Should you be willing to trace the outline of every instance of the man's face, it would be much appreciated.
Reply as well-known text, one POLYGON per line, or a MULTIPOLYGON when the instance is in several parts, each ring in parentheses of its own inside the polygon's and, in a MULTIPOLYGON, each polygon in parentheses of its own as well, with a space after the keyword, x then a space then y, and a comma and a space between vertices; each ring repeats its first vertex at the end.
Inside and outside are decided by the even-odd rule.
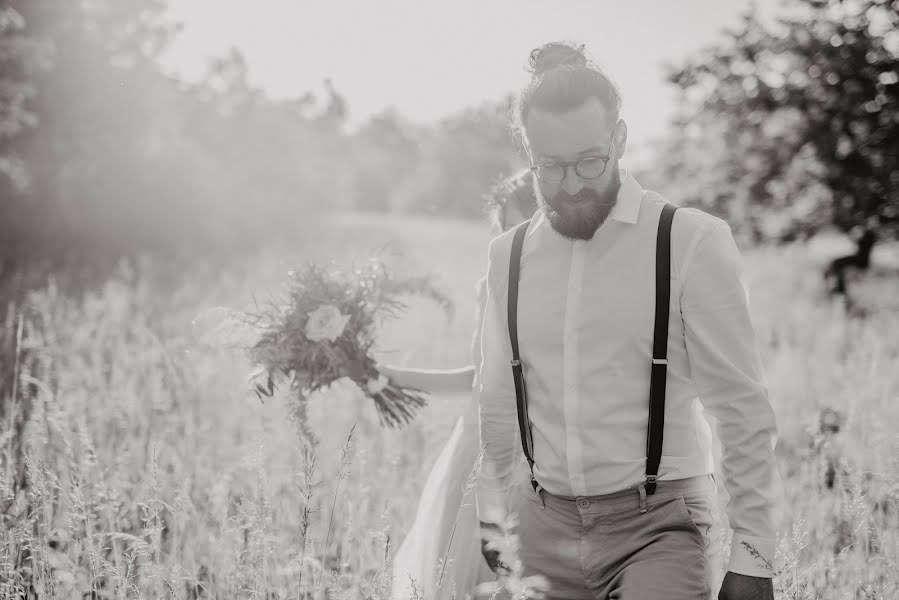
POLYGON ((597 98, 590 98, 583 105, 563 114, 532 108, 526 119, 525 128, 531 165, 551 163, 572 163, 586 157, 609 158, 604 171, 596 179, 586 179, 576 174, 574 164, 567 165, 562 182, 550 183, 537 179, 536 200, 553 228, 565 237, 589 240, 606 219, 615 205, 620 184, 619 160, 623 153, 626 140, 626 127, 623 121, 616 120, 597 98))

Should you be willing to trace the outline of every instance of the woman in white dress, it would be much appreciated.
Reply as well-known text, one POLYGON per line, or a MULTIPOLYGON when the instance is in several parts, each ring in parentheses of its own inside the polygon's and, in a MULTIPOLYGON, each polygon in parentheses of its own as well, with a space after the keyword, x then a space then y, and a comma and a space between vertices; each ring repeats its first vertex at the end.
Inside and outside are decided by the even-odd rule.
MULTIPOLYGON (((393 566, 392 599, 397 600, 413 599, 413 582, 419 599, 477 598, 476 588, 480 583, 496 581, 481 554, 481 539, 475 505, 474 490, 468 486, 479 451, 477 380, 477 367, 480 363, 480 329, 486 294, 486 279, 482 278, 476 285, 477 307, 475 330, 471 346, 472 365, 452 370, 414 369, 382 365, 379 370, 402 386, 416 388, 433 393, 472 392, 466 412, 457 421, 450 437, 431 469, 420 498, 414 522, 395 556, 393 566)), ((536 206, 528 171, 523 171, 502 182, 491 194, 489 205, 492 230, 497 235, 533 216, 536 206)))

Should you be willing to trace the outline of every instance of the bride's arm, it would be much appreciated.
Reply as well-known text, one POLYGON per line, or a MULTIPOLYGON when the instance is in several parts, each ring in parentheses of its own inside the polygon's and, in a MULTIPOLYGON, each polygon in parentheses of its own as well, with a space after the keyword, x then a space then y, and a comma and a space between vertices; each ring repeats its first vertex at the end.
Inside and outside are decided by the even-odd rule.
POLYGON ((425 369, 379 365, 378 370, 402 387, 418 389, 430 393, 469 393, 472 387, 475 372, 475 368, 471 365, 455 369, 425 369))
MULTIPOLYGON (((460 394, 471 393, 476 373, 476 367, 471 365, 455 369, 422 369, 384 365, 378 365, 379 371, 401 386, 418 389, 431 393, 460 394)), ((486 298, 486 277, 482 277, 476 285, 476 300, 475 328, 472 341, 471 354, 474 365, 480 364, 480 331, 486 298)))

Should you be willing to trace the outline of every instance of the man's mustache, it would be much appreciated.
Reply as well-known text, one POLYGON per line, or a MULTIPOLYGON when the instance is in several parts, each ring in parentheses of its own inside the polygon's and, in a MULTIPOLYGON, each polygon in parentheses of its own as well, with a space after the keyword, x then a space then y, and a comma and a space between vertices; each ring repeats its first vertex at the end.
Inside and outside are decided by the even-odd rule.
POLYGON ((585 188, 572 195, 562 191, 561 191, 556 194, 552 198, 554 202, 561 202, 567 200, 577 202, 583 202, 588 201, 596 203, 600 201, 600 196, 593 190, 585 188))

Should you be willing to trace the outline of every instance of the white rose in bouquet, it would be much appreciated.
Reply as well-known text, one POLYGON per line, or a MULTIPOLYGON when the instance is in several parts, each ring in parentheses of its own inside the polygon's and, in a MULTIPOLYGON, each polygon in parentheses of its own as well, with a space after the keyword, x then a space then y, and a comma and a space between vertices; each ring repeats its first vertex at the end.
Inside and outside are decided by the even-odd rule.
POLYGON ((341 336, 350 318, 350 315, 343 315, 338 308, 332 305, 322 305, 310 314, 307 321, 305 329, 305 336, 311 341, 318 341, 327 340, 332 342, 341 336))

